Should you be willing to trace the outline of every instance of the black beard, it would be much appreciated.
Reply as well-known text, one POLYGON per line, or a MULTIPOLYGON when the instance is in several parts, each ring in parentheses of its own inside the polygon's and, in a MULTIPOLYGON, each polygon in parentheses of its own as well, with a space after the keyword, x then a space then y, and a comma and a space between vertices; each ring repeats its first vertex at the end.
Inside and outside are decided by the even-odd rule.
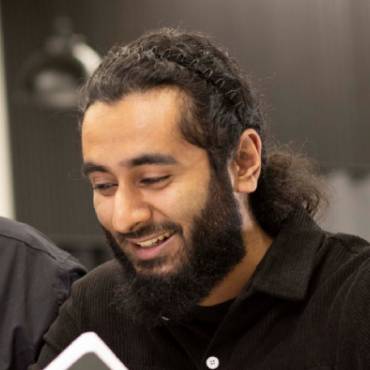
MULTIPOLYGON (((114 302, 119 311, 136 323, 150 327, 156 326, 163 322, 163 317, 176 321, 180 321, 203 299, 207 296, 210 292, 244 257, 246 253, 241 231, 241 218, 228 176, 224 175, 221 179, 213 175, 210 181, 207 203, 199 215, 193 219, 193 228, 190 241, 184 243, 184 256, 177 271, 166 274, 149 274, 138 273, 132 263, 121 249, 111 234, 105 230, 108 241, 115 255, 122 267, 122 278, 119 286, 115 292, 114 302)), ((173 228, 179 228, 179 226, 171 224, 173 228)))

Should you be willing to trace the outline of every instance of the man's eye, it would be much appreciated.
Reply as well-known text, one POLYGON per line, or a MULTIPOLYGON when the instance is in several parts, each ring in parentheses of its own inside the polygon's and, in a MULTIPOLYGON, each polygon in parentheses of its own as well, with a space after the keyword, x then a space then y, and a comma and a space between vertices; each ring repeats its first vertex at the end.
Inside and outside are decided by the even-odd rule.
POLYGON ((97 183, 92 185, 93 190, 98 192, 105 193, 106 193, 112 190, 116 185, 115 183, 97 183))
POLYGON ((150 177, 141 179, 140 182, 143 185, 150 185, 160 183, 170 178, 170 175, 165 175, 167 176, 154 177, 150 177))

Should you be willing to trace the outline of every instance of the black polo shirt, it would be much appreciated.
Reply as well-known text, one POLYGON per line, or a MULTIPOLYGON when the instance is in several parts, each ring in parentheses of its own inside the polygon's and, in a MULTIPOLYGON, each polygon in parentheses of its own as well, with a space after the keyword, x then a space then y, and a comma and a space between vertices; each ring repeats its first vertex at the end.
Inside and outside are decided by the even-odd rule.
MULTIPOLYGON (((196 324, 201 316, 195 315, 194 319, 178 323, 164 318, 162 327, 150 330, 134 325, 115 309, 111 303, 113 290, 118 283, 119 265, 113 260, 92 272, 75 284, 72 296, 62 308, 60 316, 46 336, 46 344, 39 360, 39 365, 44 366, 73 339, 85 331, 95 331, 112 349, 130 370, 140 370, 239 369, 262 370, 333 369, 370 369, 370 248, 368 243, 359 238, 340 234, 334 235, 322 231, 304 211, 299 210, 288 219, 242 293, 234 301, 222 308, 223 312, 210 330, 205 329, 204 323, 196 324)), ((208 314, 204 310, 201 315, 208 314)))

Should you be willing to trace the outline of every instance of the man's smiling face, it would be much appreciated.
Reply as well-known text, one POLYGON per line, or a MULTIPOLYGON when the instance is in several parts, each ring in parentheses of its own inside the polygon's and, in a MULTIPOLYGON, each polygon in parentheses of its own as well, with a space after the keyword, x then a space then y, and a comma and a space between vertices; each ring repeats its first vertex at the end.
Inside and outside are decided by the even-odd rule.
POLYGON ((184 95, 175 88, 161 88, 145 92, 131 93, 114 104, 95 103, 87 111, 83 122, 82 137, 84 168, 94 190, 94 205, 97 216, 107 235, 108 241, 123 268, 123 276, 121 280, 119 306, 138 321, 154 325, 163 314, 173 317, 181 317, 188 312, 198 303, 243 259, 245 252, 241 230, 241 219, 227 171, 218 174, 211 168, 206 151, 187 142, 180 132, 179 123, 183 117, 184 95))
POLYGON ((87 110, 83 124, 82 137, 84 164, 85 169, 94 190, 94 204, 97 217, 104 228, 109 231, 138 272, 161 274, 173 272, 185 261, 184 249, 190 239, 193 219, 204 206, 207 198, 210 176, 208 157, 205 151, 187 142, 181 135, 178 125, 181 118, 182 94, 174 89, 159 89, 141 93, 133 93, 114 104, 96 103, 87 110))

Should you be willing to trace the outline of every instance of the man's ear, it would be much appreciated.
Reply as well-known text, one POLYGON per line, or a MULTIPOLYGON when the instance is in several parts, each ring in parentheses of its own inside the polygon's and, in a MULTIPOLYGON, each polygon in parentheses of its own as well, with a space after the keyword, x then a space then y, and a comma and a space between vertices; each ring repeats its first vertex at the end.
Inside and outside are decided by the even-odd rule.
POLYGON ((233 186, 235 191, 241 193, 251 193, 255 191, 257 187, 257 184, 261 169, 261 159, 262 145, 260 135, 253 129, 247 129, 242 134, 240 138, 238 147, 231 164, 231 169, 233 180, 233 186))

